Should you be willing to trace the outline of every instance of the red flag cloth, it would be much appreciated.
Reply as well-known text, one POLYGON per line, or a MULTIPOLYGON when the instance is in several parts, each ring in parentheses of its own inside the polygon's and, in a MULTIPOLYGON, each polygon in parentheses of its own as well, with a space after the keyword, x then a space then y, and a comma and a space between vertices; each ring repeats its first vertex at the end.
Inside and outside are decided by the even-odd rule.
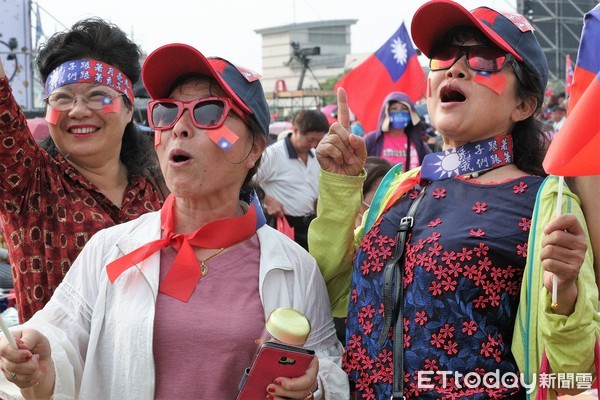
POLYGON ((342 86, 348 94, 348 104, 350 109, 361 123, 366 132, 370 132, 377 128, 381 105, 388 94, 393 91, 405 92, 414 103, 425 95, 426 85, 426 79, 425 74, 418 60, 416 52, 403 22, 398 30, 373 54, 358 66, 349 72, 335 85, 334 90, 342 86))
POLYGON ((565 123, 553 139, 543 163, 546 173, 561 176, 579 176, 600 174, 600 162, 597 155, 597 151, 600 147, 600 115, 597 111, 600 107, 600 54, 597 50, 597 39, 600 34, 600 5, 598 5, 584 16, 584 23, 568 106, 568 116, 565 123))
POLYGON ((584 25, 579 47, 577 60, 574 72, 570 95, 568 105, 567 116, 573 110, 581 96, 600 71, 600 53, 598 50, 598 38, 600 34, 600 4, 584 15, 584 25))
POLYGON ((543 163, 543 167, 547 173, 560 176, 572 176, 595 175, 600 174, 600 161, 598 157, 598 149, 600 149, 600 107, 600 74, 598 74, 579 99, 577 105, 568 116, 565 123, 553 139, 543 163))
POLYGON ((572 84, 574 72, 571 59, 569 54, 567 54, 566 57, 565 79, 565 91, 567 95, 570 95, 570 92, 572 84))

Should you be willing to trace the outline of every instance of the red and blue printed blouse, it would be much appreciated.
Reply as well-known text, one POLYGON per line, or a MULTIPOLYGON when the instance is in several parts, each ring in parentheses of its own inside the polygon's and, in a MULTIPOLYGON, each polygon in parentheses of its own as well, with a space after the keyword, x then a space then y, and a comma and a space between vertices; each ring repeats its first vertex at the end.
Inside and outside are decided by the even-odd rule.
MULTIPOLYGON (((524 177, 496 184, 482 184, 457 178, 430 183, 415 215, 415 225, 406 243, 404 285, 404 320, 397 323, 404 332, 404 395, 409 399, 524 399, 524 389, 516 385, 491 384, 474 387, 463 380, 466 374, 475 373, 482 378, 487 373, 495 373, 499 376, 519 373, 511 351, 511 343, 523 272, 526 262, 527 244, 535 198, 543 178, 532 176, 524 177)), ((343 365, 356 387, 357 399, 390 399, 393 373, 392 340, 393 329, 385 333, 388 337, 381 348, 377 345, 383 321, 382 285, 384 267, 395 251, 398 222, 406 213, 417 192, 413 189, 379 218, 363 238, 355 258, 346 334, 347 346, 343 365)))

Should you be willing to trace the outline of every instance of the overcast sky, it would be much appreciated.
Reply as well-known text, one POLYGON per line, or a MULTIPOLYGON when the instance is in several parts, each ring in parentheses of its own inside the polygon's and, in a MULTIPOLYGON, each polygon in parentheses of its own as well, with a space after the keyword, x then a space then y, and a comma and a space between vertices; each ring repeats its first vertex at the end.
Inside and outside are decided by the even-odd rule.
MULTIPOLYGON (((139 43, 145 52, 150 52, 161 45, 173 42, 181 42, 192 45, 208 56, 221 56, 235 63, 262 73, 261 37, 254 30, 294 23, 340 19, 357 19, 357 23, 351 27, 352 53, 371 53, 378 49, 396 30, 404 19, 410 33, 410 21, 415 11, 426 0, 199 0, 104 0, 100 1, 78 0, 36 0, 41 7, 42 27, 46 36, 65 28, 80 19, 91 16, 100 16, 117 24, 139 43)), ((486 5, 505 10, 514 10, 516 0, 460 0, 457 2, 469 9, 482 5, 486 5)))

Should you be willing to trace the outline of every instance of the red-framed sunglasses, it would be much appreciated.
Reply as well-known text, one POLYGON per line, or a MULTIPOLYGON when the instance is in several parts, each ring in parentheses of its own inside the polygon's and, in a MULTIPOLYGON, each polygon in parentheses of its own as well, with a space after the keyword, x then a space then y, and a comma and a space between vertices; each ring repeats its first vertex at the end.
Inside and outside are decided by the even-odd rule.
POLYGON ((193 124, 200 129, 212 129, 220 127, 224 122, 231 110, 242 119, 246 123, 248 123, 247 117, 241 109, 235 105, 230 98, 216 97, 209 97, 190 101, 181 101, 170 99, 160 99, 149 102, 148 107, 149 125, 152 129, 161 130, 171 129, 180 118, 186 109, 192 117, 193 124))

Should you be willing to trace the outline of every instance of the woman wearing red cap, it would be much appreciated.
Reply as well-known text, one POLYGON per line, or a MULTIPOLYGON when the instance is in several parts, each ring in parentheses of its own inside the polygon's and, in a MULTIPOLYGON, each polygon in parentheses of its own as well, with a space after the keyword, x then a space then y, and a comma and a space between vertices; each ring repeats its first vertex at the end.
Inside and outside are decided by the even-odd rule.
POLYGON ((348 399, 348 380, 341 367, 342 346, 337 339, 324 282, 314 259, 304 249, 268 225, 251 182, 267 142, 269 111, 258 74, 236 67, 222 58, 207 58, 195 49, 182 43, 163 46, 147 56, 142 73, 144 83, 153 100, 148 105, 149 122, 155 133, 155 147, 170 194, 160 212, 146 214, 136 220, 97 233, 86 246, 49 303, 14 334, 19 349, 12 349, 4 338, 0 343, 3 373, 28 396, 109 399, 235 399, 245 369, 250 366, 269 314, 278 307, 291 307, 306 315, 312 328, 304 346, 317 354, 306 371, 296 377, 278 376, 261 390, 268 399, 348 399))
POLYGON ((396 166, 383 179, 355 236, 352 225, 361 203, 360 192, 366 151, 362 139, 350 134, 345 91, 338 92, 338 121, 316 151, 322 168, 317 216, 309 230, 309 246, 325 276, 335 317, 347 316, 345 367, 355 387, 357 399, 524 399, 550 384, 549 397, 555 397, 555 391, 582 390, 591 385, 594 343, 598 329, 597 294, 584 219, 575 196, 565 188, 563 215, 556 217, 557 177, 546 177, 541 165, 546 148, 545 134, 534 117, 542 105, 548 70, 546 58, 525 17, 481 7, 469 12, 452 0, 434 0, 423 5, 416 13, 411 24, 414 42, 430 60, 427 105, 432 124, 443 136, 444 151, 425 156, 422 166, 402 175, 396 166), (552 375, 537 376, 545 351, 552 375), (551 304, 553 274, 557 279, 557 304, 551 304), (586 382, 569 382, 569 374, 586 382))

